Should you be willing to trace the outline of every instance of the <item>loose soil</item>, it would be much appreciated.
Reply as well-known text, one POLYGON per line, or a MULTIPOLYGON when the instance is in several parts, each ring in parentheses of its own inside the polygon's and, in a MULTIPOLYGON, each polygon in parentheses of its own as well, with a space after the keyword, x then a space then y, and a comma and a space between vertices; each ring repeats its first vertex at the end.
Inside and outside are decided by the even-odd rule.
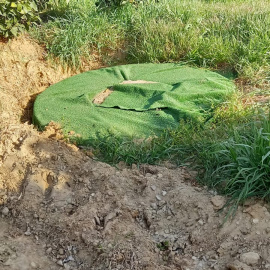
MULTIPOLYGON (((100 270, 107 269, 140 270, 170 269, 174 270, 225 269, 270 269, 270 221, 269 206, 261 201, 250 201, 236 211, 235 218, 223 224, 225 214, 219 212, 226 200, 214 192, 196 184, 195 173, 184 167, 176 168, 171 165, 163 167, 145 165, 138 167, 127 168, 124 164, 119 164, 118 168, 97 161, 89 154, 63 141, 59 128, 53 123, 43 132, 39 132, 29 121, 31 117, 31 107, 35 96, 51 84, 74 74, 54 66, 45 60, 45 50, 25 35, 6 43, 0 43, 0 216, 0 269, 24 270, 33 269, 71 269, 100 270)), ((101 63, 91 63, 90 68, 98 68, 101 63)))

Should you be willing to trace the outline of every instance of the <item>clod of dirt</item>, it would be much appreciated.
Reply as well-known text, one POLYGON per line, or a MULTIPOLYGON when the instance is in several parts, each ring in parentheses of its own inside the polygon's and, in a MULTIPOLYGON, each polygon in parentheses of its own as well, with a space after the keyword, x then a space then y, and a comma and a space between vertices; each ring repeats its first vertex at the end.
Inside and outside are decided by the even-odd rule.
POLYGON ((217 195, 211 198, 211 202, 216 210, 219 210, 223 208, 226 202, 226 198, 225 198, 222 196, 217 195))
POLYGON ((233 263, 229 263, 227 266, 228 270, 252 270, 252 268, 245 264, 237 260, 236 259, 233 263))
POLYGON ((258 253, 252 252, 249 252, 241 254, 240 259, 243 263, 245 263, 250 266, 255 265, 259 262, 260 256, 258 253))
POLYGON ((8 207, 4 207, 2 210, 2 214, 3 216, 7 216, 9 214, 9 210, 8 207))

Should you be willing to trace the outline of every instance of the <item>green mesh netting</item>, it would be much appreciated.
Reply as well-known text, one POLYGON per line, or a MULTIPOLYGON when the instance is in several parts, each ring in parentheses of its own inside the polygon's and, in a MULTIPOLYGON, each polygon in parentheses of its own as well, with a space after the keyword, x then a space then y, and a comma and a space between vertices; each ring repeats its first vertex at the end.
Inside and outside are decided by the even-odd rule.
POLYGON ((91 71, 77 75, 51 86, 38 96, 34 105, 34 123, 43 129, 51 120, 60 124, 65 134, 72 131, 81 136, 81 143, 85 143, 92 138, 96 138, 97 134, 101 135, 111 132, 124 136, 145 137, 156 134, 167 128, 177 128, 181 119, 187 119, 202 123, 210 117, 212 108, 226 99, 226 97, 234 91, 235 87, 233 82, 218 74, 203 69, 193 68, 178 64, 139 64, 135 65, 125 65, 91 71))

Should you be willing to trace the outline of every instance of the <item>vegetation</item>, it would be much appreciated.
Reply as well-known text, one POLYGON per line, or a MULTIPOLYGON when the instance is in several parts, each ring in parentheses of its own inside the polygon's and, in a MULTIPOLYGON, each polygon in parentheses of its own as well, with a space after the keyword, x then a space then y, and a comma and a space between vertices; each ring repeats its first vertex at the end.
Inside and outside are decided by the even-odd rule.
POLYGON ((38 13, 38 9, 35 1, 27 0, 13 0, 15 1, 7 0, 0 0, 0 36, 8 37, 15 36, 24 31, 29 29, 32 23, 40 20, 38 13))
POLYGON ((89 58, 93 53, 101 55, 106 64, 154 62, 174 62, 185 61, 200 66, 214 68, 223 68, 229 70, 243 79, 257 84, 265 82, 270 76, 269 72, 270 54, 269 50, 270 34, 270 3, 266 0, 255 2, 251 0, 225 0, 221 1, 191 0, 175 1, 177 0, 144 1, 138 5, 128 4, 117 7, 99 8, 93 0, 79 0, 70 2, 68 6, 63 2, 65 9, 61 8, 61 2, 55 10, 57 15, 47 17, 47 21, 39 27, 31 34, 45 45, 51 56, 56 57, 62 62, 78 68, 84 60, 89 58))
POLYGON ((269 188, 270 182, 270 115, 267 116, 263 114, 259 118, 244 125, 237 129, 233 129, 233 133, 227 140, 213 144, 209 149, 209 152, 205 153, 204 166, 204 182, 218 188, 223 193, 229 196, 234 204, 232 210, 236 210, 237 206, 242 203, 247 199, 251 197, 261 197, 269 200, 270 190, 269 188))

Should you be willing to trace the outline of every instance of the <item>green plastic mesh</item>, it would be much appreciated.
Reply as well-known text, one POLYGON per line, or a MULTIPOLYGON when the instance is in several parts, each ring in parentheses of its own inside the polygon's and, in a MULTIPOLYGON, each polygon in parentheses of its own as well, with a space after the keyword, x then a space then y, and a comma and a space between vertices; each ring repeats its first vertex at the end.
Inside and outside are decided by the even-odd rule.
POLYGON ((86 72, 69 78, 51 86, 38 96, 35 102, 33 115, 34 123, 42 129, 52 121, 59 123, 66 134, 71 131, 79 134, 81 143, 86 144, 90 140, 108 132, 123 136, 145 137, 159 133, 165 129, 178 127, 181 119, 203 123, 210 117, 213 107, 224 101, 235 89, 234 83, 219 74, 205 70, 177 64, 138 64, 118 66, 86 72), (94 102, 99 94, 107 90, 110 94, 99 103, 94 102))

